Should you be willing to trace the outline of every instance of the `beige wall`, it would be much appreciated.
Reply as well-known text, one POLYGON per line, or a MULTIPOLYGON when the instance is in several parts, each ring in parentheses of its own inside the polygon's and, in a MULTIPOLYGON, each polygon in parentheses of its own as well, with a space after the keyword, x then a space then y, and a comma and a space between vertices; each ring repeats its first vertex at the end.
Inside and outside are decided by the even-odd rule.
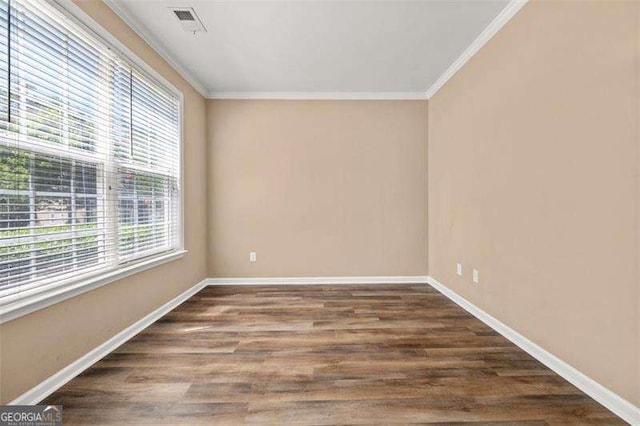
POLYGON ((77 1, 80 6, 185 94, 185 240, 189 253, 181 260, 136 275, 0 326, 0 401, 5 404, 208 275, 222 277, 282 276, 427 275, 427 226, 430 274, 513 328, 630 401, 640 405, 640 298, 638 266, 640 262, 639 110, 640 5, 636 2, 550 2, 529 4, 428 103, 421 101, 206 101, 100 1, 77 1), (480 269, 481 285, 471 285, 470 268, 480 269), (455 276, 455 262, 464 263, 464 278, 455 276), (249 250, 258 252, 258 262, 248 263, 249 250), (429 158, 427 162, 427 119, 429 124, 429 158))
POLYGON ((216 277, 386 276, 408 275, 427 275, 426 165, 427 101, 243 101, 209 100, 207 104, 209 159, 209 273, 216 277), (257 251, 257 262, 249 263, 249 251, 257 251))
POLYGON ((640 404, 640 337, 638 260, 639 138, 639 2, 530 2, 429 101, 429 274, 500 320, 633 403, 640 404), (480 270, 480 286, 471 283, 471 268, 480 270), (464 263, 464 278, 455 276, 455 262, 464 263))
POLYGON ((81 8, 163 76, 184 94, 185 216, 185 245, 189 252, 184 258, 100 288, 42 310, 0 325, 0 402, 5 403, 13 399, 86 353, 128 326, 206 277, 206 239, 203 232, 206 228, 205 151, 205 100, 105 5, 99 1, 77 1, 81 8))

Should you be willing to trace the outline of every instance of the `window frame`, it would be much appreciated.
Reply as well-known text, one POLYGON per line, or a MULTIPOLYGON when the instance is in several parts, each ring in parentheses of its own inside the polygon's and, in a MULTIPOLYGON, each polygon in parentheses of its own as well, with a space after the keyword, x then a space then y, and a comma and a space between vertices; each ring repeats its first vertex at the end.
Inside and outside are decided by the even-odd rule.
POLYGON ((180 187, 177 214, 178 244, 176 248, 118 263, 115 268, 104 270, 73 272, 66 276, 58 276, 53 283, 47 283, 29 288, 12 295, 5 297, 0 308, 0 324, 4 323, 132 275, 181 258, 187 253, 184 242, 184 94, 98 23, 71 0, 53 0, 48 3, 73 23, 95 37, 108 48, 127 61, 131 67, 150 81, 175 96, 178 101, 178 172, 180 187))

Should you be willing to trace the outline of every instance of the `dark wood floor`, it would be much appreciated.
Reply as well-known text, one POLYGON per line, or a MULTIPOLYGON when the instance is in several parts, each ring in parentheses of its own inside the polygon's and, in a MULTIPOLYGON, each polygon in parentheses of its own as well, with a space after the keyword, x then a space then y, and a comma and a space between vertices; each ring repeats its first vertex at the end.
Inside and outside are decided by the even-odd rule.
POLYGON ((64 425, 77 424, 336 424, 369 424, 455 422, 546 424, 624 424, 620 419, 427 285, 361 285, 357 286, 302 286, 208 287, 52 395, 45 403, 64 405, 64 425))

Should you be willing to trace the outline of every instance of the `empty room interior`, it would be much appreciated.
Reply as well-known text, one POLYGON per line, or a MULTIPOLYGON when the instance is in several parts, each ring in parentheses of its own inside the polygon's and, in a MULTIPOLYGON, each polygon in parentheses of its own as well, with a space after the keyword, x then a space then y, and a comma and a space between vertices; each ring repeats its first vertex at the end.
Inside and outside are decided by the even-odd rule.
POLYGON ((0 425, 383 424, 640 424, 640 0, 339 0, 0 0, 0 425))

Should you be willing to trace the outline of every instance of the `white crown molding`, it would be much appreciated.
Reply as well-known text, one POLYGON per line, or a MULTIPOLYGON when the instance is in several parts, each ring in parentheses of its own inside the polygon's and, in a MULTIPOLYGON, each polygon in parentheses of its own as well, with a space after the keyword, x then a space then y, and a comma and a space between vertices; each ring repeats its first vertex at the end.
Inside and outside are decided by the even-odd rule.
POLYGON ((207 95, 207 99, 225 99, 248 100, 254 99, 275 100, 427 100, 426 94, 422 92, 253 92, 231 91, 210 91, 207 95))
POLYGON ((348 276, 346 277, 277 277, 273 278, 269 277, 248 278, 209 278, 205 281, 207 285, 306 285, 329 284, 333 285, 340 284, 420 284, 427 283, 428 276, 348 276))
POLYGON ((33 405, 37 404, 74 378, 133 337, 191 297, 206 286, 206 280, 203 280, 147 315, 75 361, 10 402, 9 405, 33 405))
POLYGON ((203 96, 208 99, 228 99, 249 100, 253 99, 278 100, 417 100, 430 99, 473 56, 526 4, 528 0, 512 0, 440 77, 426 92, 303 92, 279 92, 257 91, 250 92, 240 91, 210 91, 184 67, 176 60, 172 56, 159 40, 149 31, 139 24, 117 0, 103 0, 107 5, 129 26, 203 96))
POLYGON ((428 283, 437 290, 458 305, 496 331, 526 352, 608 409, 632 425, 640 425, 640 408, 610 390, 584 374, 546 350, 525 337, 465 299, 432 277, 428 277, 428 283))
POLYGON ((207 91, 199 80, 190 74, 189 71, 170 55, 163 45, 146 29, 141 26, 117 0, 103 0, 106 5, 110 8, 137 34, 191 85, 195 89, 205 98, 207 95, 207 91))
POLYGON ((467 62, 525 5, 528 0, 512 0, 500 13, 482 32, 471 44, 449 67, 431 87, 427 90, 426 94, 427 100, 436 94, 438 90, 444 86, 467 62))

